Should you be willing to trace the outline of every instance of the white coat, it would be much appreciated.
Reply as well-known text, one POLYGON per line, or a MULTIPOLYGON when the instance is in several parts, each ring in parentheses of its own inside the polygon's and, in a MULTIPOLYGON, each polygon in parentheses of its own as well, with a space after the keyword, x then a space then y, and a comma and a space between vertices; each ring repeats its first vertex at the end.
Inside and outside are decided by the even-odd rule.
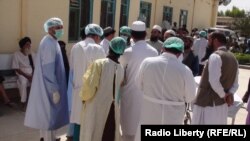
MULTIPOLYGON (((167 125, 172 124, 183 124, 185 111, 185 103, 189 103, 193 101, 195 97, 195 82, 191 70, 186 66, 179 61, 175 55, 168 53, 163 53, 162 55, 145 59, 142 63, 139 71, 136 77, 137 86, 143 91, 142 110, 141 108, 140 124, 163 124, 167 125)), ((136 141, 140 135, 139 129, 137 130, 136 141)))
POLYGON ((74 46, 71 51, 70 60, 70 65, 71 69, 73 72, 73 81, 72 100, 72 106, 70 120, 71 123, 76 123, 80 125, 81 121, 82 101, 79 95, 81 88, 83 83, 82 78, 85 72, 90 64, 97 59, 104 58, 105 58, 105 54, 103 48, 99 45, 95 44, 94 40, 91 38, 87 38, 83 41, 81 41, 75 45, 74 46))
POLYGON ((142 94, 142 91, 137 88, 135 84, 135 77, 139 69, 139 67, 141 63, 145 58, 150 57, 157 56, 158 54, 157 50, 151 46, 146 43, 146 41, 142 40, 140 41, 135 42, 135 44, 131 47, 126 49, 124 53, 120 58, 120 61, 123 66, 125 70, 125 84, 121 89, 121 123, 122 133, 125 135, 134 135, 136 134, 136 130, 139 123, 140 110, 142 94))
POLYGON ((120 132, 119 128, 120 124, 119 96, 119 91, 124 74, 124 71, 121 65, 115 62, 110 59, 106 58, 107 59, 102 59, 96 60, 93 64, 87 71, 84 75, 84 81, 82 94, 82 98, 85 102, 83 106, 81 130, 80 139, 82 141, 102 141, 103 132, 105 128, 105 124, 107 121, 111 105, 114 101, 115 131, 115 141, 120 141, 120 132), (113 98, 113 88, 115 91, 115 95, 113 98), (115 89, 113 86, 114 82, 115 84, 115 89), (114 75, 115 76, 115 83, 114 81, 114 75))
POLYGON ((27 109, 24 122, 24 125, 33 128, 37 129, 50 130, 54 130, 59 128, 69 123, 69 119, 67 99, 66 88, 66 78, 64 65, 60 47, 57 40, 50 35, 46 35, 41 41, 37 55, 36 62, 36 67, 34 73, 28 102, 27 109), (60 95, 56 97, 60 97, 58 102, 54 103, 54 94, 56 93, 60 95))

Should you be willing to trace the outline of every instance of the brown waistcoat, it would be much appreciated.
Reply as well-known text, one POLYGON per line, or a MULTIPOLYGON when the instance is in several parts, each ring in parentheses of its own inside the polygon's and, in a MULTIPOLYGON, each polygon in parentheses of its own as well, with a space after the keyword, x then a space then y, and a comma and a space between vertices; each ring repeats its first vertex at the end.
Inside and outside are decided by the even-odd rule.
MULTIPOLYGON (((214 74, 209 74, 208 69, 208 64, 207 62, 203 71, 200 83, 198 90, 197 95, 195 102, 195 104, 200 106, 202 107, 218 105, 221 105, 225 103, 224 99, 219 97, 219 96, 212 88, 208 80, 209 77, 207 76, 214 74)), ((235 80, 237 74, 238 64, 233 54, 225 49, 220 49, 216 51, 215 54, 218 54, 221 58, 222 62, 221 73, 220 82, 222 85, 224 89, 225 93, 227 93, 232 86, 235 80)))

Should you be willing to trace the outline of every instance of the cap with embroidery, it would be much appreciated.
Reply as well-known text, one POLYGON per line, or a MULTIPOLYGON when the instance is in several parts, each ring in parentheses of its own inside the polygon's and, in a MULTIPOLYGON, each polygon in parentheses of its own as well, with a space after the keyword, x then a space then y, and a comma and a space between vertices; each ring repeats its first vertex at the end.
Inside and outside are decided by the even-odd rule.
POLYGON ((152 29, 155 29, 159 31, 160 32, 162 32, 162 30, 161 26, 157 25, 154 25, 152 29))
POLYGON ((140 21, 134 21, 131 27, 132 30, 135 31, 140 31, 138 32, 142 31, 146 31, 146 26, 144 22, 140 21))

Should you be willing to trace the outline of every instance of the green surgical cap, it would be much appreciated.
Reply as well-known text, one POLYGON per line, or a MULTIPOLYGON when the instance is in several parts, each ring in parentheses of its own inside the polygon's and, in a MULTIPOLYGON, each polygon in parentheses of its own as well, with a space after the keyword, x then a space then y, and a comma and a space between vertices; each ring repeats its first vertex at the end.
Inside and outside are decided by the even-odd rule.
POLYGON ((122 55, 126 47, 126 42, 123 38, 119 37, 117 37, 113 38, 110 42, 110 48, 113 49, 111 50, 117 54, 122 55))
POLYGON ((182 52, 184 51, 184 42, 182 41, 183 40, 177 37, 171 37, 169 38, 163 43, 163 47, 166 48, 174 48, 182 52))
POLYGON ((85 33, 86 35, 91 34, 97 35, 101 37, 103 34, 103 30, 99 25, 95 24, 88 24, 85 28, 85 33))
POLYGON ((130 36, 131 36, 131 28, 130 28, 127 26, 122 26, 120 29, 120 34, 124 34, 130 36))
POLYGON ((208 34, 204 31, 200 31, 199 34, 200 37, 206 37, 207 35, 208 34))
POLYGON ((51 27, 62 25, 63 25, 63 23, 61 19, 56 17, 55 17, 48 19, 44 24, 44 28, 45 32, 48 32, 48 29, 51 27))

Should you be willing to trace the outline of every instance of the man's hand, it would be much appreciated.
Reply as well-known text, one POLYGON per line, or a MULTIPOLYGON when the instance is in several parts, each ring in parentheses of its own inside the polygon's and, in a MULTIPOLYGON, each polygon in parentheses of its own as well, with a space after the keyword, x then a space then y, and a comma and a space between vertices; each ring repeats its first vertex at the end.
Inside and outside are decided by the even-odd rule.
POLYGON ((31 75, 27 75, 27 80, 28 78, 29 82, 33 82, 32 81, 33 76, 31 75))
POLYGON ((228 106, 229 106, 233 105, 234 101, 234 97, 233 94, 227 93, 226 92, 224 99, 228 106))

